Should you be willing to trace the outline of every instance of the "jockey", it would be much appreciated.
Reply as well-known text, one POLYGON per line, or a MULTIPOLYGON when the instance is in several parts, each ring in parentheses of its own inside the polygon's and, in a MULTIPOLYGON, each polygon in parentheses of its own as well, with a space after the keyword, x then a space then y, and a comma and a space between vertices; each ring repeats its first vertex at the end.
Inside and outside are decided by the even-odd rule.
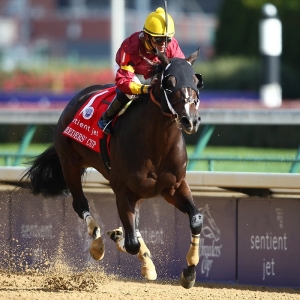
POLYGON ((116 115, 120 112, 129 101, 134 99, 140 94, 146 94, 150 92, 151 84, 151 71, 154 64, 159 64, 160 62, 156 55, 156 50, 165 53, 168 58, 178 57, 179 58, 186 58, 179 46, 177 41, 174 37, 175 31, 174 21, 168 13, 167 18, 167 29, 165 20, 166 16, 164 9, 160 7, 148 15, 145 21, 143 31, 134 33, 123 41, 116 55, 116 71, 115 82, 117 89, 117 95, 111 103, 98 122, 98 126, 108 135, 112 134, 111 122, 116 115))

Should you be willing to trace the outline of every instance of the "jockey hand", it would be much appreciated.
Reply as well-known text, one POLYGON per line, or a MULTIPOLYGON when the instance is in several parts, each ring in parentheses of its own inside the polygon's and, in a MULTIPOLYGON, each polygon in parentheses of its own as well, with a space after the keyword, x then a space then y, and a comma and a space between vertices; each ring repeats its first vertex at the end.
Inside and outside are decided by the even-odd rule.
POLYGON ((158 80, 158 79, 156 76, 152 81, 148 87, 148 93, 150 93, 150 90, 154 87, 158 80))

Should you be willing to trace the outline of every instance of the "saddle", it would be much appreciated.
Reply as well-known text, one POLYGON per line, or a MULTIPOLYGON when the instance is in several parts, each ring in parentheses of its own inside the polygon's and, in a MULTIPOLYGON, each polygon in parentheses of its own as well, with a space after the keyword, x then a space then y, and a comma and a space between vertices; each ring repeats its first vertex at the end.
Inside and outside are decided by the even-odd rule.
MULTIPOLYGON (((100 118, 116 95, 116 85, 102 90, 95 93, 89 97, 83 105, 81 109, 77 112, 72 121, 66 128, 62 134, 85 146, 94 151, 101 153, 104 162, 106 166, 108 171, 110 170, 110 153, 109 148, 110 136, 106 135, 98 126, 97 123, 100 118)), ((118 116, 116 116, 112 123, 114 123, 118 116)))

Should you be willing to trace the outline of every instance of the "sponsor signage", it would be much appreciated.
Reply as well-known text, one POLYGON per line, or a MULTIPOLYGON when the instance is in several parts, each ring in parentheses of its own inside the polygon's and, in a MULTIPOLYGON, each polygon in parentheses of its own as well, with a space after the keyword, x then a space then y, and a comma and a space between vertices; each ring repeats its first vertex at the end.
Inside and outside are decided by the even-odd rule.
POLYGON ((300 208, 300 201, 291 199, 277 199, 250 198, 243 200, 239 200, 238 207, 238 283, 247 284, 289 286, 300 286, 300 232, 299 234, 300 222, 299 216, 300 208))
MULTIPOLYGON (((195 196, 194 200, 197 207, 203 215, 204 219, 200 242, 200 261, 196 268, 197 276, 196 281, 207 281, 236 282, 236 200, 232 198, 204 197, 195 196)), ((187 266, 185 258, 189 248, 190 240, 190 234, 188 217, 179 212, 176 212, 176 240, 174 241, 177 245, 178 258, 177 273, 180 273, 187 266)))
MULTIPOLYGON (((194 200, 197 207, 205 217, 200 242, 200 260, 196 269, 197 281, 218 282, 237 282, 241 284, 300 287, 300 236, 299 232, 300 222, 299 216, 300 206, 300 199, 258 198, 254 197, 239 199, 224 197, 205 197, 195 196, 194 200)), ((118 251, 115 243, 105 234, 109 230, 117 229, 121 225, 116 206, 114 193, 86 193, 91 214, 101 228, 101 233, 106 249, 104 259, 100 262, 92 259, 89 253, 91 238, 88 234, 86 223, 77 216, 72 206, 72 197, 54 199, 34 196, 24 191, 14 193, 2 192, 0 197, 1 221, 0 237, 2 241, 0 254, 1 266, 23 270, 29 267, 47 268, 55 262, 62 262, 69 266, 81 269, 94 266, 102 268, 108 273, 141 279, 141 263, 137 257, 118 251)), ((140 209, 139 230, 152 255, 152 259, 157 271, 158 279, 178 279, 183 269, 187 267, 186 258, 191 238, 188 216, 179 211, 160 197, 152 199, 146 199, 140 209)))

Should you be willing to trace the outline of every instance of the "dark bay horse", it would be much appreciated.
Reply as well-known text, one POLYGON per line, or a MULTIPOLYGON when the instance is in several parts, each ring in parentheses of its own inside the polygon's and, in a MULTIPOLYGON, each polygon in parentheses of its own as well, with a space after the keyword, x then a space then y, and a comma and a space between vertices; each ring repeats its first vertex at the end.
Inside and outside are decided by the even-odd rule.
POLYGON ((114 132, 110 142, 110 155, 111 171, 108 171, 99 153, 90 149, 62 134, 65 129, 72 121, 76 113, 91 95, 105 87, 101 86, 91 86, 81 91, 71 100, 62 113, 58 122, 54 138, 54 144, 35 159, 21 180, 30 179, 31 189, 32 194, 41 194, 45 197, 63 195, 70 192, 73 199, 72 205, 78 216, 86 221, 88 232, 92 239, 90 254, 96 260, 102 259, 104 255, 104 244, 101 237, 100 227, 92 217, 89 211, 89 205, 82 188, 82 176, 86 168, 92 167, 101 173, 108 180, 115 194, 118 213, 124 229, 121 228, 107 232, 112 240, 116 242, 118 250, 138 256, 142 263, 142 276, 149 280, 155 280, 157 275, 150 253, 138 229, 138 219, 139 210, 142 200, 160 195, 169 203, 188 216, 191 233, 191 244, 186 257, 188 266, 181 274, 180 282, 183 287, 189 288, 194 285, 196 274, 195 268, 199 261, 199 248, 200 234, 203 222, 203 217, 195 206, 189 185, 186 180, 187 153, 182 130, 190 134, 195 133, 199 127, 200 119, 198 112, 199 100, 199 89, 202 85, 201 75, 195 74, 192 65, 199 55, 199 49, 185 59, 174 58, 170 60, 162 53, 157 53, 161 63, 160 71, 156 75, 156 81, 150 94, 140 95, 138 99, 134 100, 123 115, 118 117, 114 125, 114 132))

